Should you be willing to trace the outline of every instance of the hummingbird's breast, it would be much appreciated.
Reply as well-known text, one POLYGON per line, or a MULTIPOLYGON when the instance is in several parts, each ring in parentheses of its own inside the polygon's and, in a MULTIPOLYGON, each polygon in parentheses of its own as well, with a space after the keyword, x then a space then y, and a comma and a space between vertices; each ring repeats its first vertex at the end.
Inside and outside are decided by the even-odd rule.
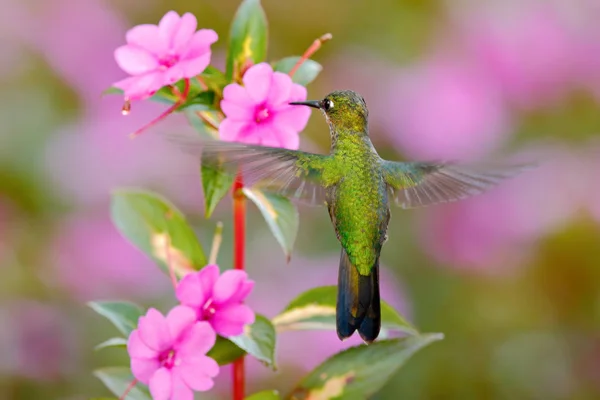
POLYGON ((348 151, 336 154, 344 172, 342 179, 335 187, 331 188, 328 197, 328 204, 330 216, 339 240, 346 251, 352 264, 356 266, 361 274, 367 275, 378 258, 386 234, 389 217, 389 207, 387 190, 380 164, 380 157, 373 151, 348 151))

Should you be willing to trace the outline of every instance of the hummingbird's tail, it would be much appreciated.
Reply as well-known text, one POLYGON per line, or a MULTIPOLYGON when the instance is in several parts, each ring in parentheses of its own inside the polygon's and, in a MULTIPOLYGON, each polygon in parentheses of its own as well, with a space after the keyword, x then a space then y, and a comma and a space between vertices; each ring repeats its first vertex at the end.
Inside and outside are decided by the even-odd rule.
POLYGON ((337 321, 337 334, 341 340, 348 338, 357 330, 364 341, 369 343, 375 340, 379 334, 381 325, 379 279, 379 257, 376 261, 369 275, 360 275, 357 268, 350 261, 346 251, 342 248, 340 260, 338 280, 338 291, 336 317, 337 321))

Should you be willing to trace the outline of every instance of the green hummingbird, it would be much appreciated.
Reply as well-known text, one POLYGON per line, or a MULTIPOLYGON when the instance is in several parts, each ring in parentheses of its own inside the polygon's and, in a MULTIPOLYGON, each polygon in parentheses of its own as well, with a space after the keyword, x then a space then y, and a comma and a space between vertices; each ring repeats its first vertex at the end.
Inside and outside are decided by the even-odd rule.
POLYGON ((403 208, 419 207, 462 199, 484 191, 501 180, 512 176, 522 170, 523 166, 501 167, 475 167, 429 162, 395 162, 382 159, 370 141, 368 129, 368 110, 364 99, 356 91, 333 91, 322 100, 289 103, 293 105, 308 106, 321 110, 329 126, 331 141, 330 154, 324 155, 285 149, 215 141, 199 143, 203 165, 221 168, 228 166, 241 173, 245 186, 257 185, 280 195, 314 205, 326 205, 341 248, 338 278, 336 317, 337 334, 342 341, 357 331, 365 342, 370 343, 378 337, 381 325, 379 278, 379 264, 381 249, 386 240, 392 202, 403 208))

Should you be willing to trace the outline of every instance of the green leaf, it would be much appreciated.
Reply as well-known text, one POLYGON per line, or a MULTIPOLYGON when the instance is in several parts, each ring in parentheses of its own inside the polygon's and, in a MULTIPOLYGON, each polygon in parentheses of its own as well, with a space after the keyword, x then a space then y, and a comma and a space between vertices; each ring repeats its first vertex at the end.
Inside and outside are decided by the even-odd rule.
POLYGON ((213 166, 209 166, 201 165, 201 170, 202 184, 205 200, 205 217, 209 218, 218 204, 230 190, 235 179, 236 178, 222 168, 217 168, 213 166))
POLYGON ((385 340, 350 348, 331 357, 304 378, 292 394, 291 398, 316 399, 365 399, 377 392, 400 367, 417 351, 435 341, 443 339, 443 334, 425 334, 399 339, 385 340))
POLYGON ((181 212, 164 198, 154 193, 133 189, 121 189, 113 192, 112 197, 111 212, 113 221, 121 233, 142 251, 154 259, 163 270, 168 273, 167 261, 169 261, 176 274, 180 276, 191 270, 197 270, 206 265, 206 257, 194 232, 188 224, 181 212))
POLYGON ((230 31, 229 48, 226 65, 226 76, 229 81, 240 81, 244 68, 250 65, 264 61, 267 52, 268 30, 266 16, 259 0, 244 0, 239 7, 235 15, 230 31))
POLYGON ((276 334, 275 329, 271 322, 266 317, 257 314, 254 324, 246 327, 244 334, 228 338, 235 344, 260 361, 275 368, 275 356, 276 334))
POLYGON ((281 396, 279 395, 278 391, 274 390, 269 390, 265 391, 262 391, 254 394, 245 398, 245 400, 280 400, 281 396))
POLYGON ((204 91, 192 96, 188 96, 186 102, 177 109, 182 110, 192 106, 200 105, 204 106, 208 109, 216 109, 215 101, 216 97, 215 92, 211 91, 204 91))
POLYGON ((126 347, 127 345, 127 339, 120 337, 114 337, 103 342, 94 347, 95 350, 99 350, 110 347, 126 347))
MULTIPOLYGON (((203 105, 204 108, 213 110, 218 108, 218 104, 216 104, 217 97, 214 91, 205 89, 197 79, 190 79, 190 85, 186 99, 177 109, 178 112, 194 105, 203 105)), ((174 92, 172 87, 168 86, 164 86, 155 93, 150 99, 154 101, 167 104, 172 105, 179 101, 179 97, 174 92)), ((184 93, 185 80, 182 79, 173 85, 179 90, 180 93, 184 93)))
POLYGON ((220 123, 220 112, 209 110, 204 106, 196 104, 186 108, 184 112, 188 121, 204 138, 213 140, 219 138, 218 128, 216 129, 220 123), (210 124, 206 122, 210 120, 210 124))
POLYGON ((209 65, 201 75, 200 73, 200 78, 204 84, 208 87, 208 90, 215 92, 220 98, 224 88, 229 82, 225 74, 216 68, 209 65))
POLYGON ((237 359, 245 354, 245 351, 229 340, 220 336, 217 336, 217 340, 215 344, 211 350, 207 354, 207 356, 211 357, 221 365, 226 365, 231 363, 237 359))
MULTIPOLYGON (((107 367, 109 368, 104 368, 94 371, 94 375, 103 382, 106 387, 114 394, 120 398, 128 387, 133 382, 134 378, 130 372, 129 368, 123 367, 107 367)), ((129 400, 151 400, 151 397, 147 389, 139 384, 132 388, 124 399, 129 400)))
MULTIPOLYGON (((292 77, 293 82, 306 86, 314 80, 323 69, 319 63, 309 59, 304 61, 292 77)), ((284 58, 276 62, 273 66, 273 70, 285 73, 289 73, 299 60, 302 57, 296 56, 284 58)))
POLYGON ((126 337, 137 327, 139 317, 143 315, 143 310, 138 306, 132 303, 128 302, 102 301, 90 302, 87 305, 99 314, 110 320, 121 333, 126 337))
POLYGON ((283 249, 284 253, 289 261, 297 234, 299 226, 299 216, 296 206, 288 199, 279 195, 261 191, 255 188, 244 188, 243 191, 247 198, 251 200, 259 209, 276 239, 283 249))
MULTIPOLYGON (((153 94, 150 98, 150 100, 157 102, 168 104, 173 104, 177 102, 178 98, 175 94, 171 86, 163 86, 153 94)), ((198 93, 202 91, 197 81, 190 80, 190 86, 188 96, 194 96, 198 93)), ((173 85, 180 93, 184 93, 185 80, 181 79, 174 84, 173 85)))
MULTIPOLYGON (((296 298, 279 314, 272 321, 278 332, 289 330, 336 330, 336 310, 337 286, 324 286, 311 289, 301 294, 296 298)), ((407 321, 388 304, 382 301, 381 306, 382 327, 380 335, 380 338, 385 338, 389 336, 391 332, 402 332, 413 335, 418 334, 418 330, 407 321)))

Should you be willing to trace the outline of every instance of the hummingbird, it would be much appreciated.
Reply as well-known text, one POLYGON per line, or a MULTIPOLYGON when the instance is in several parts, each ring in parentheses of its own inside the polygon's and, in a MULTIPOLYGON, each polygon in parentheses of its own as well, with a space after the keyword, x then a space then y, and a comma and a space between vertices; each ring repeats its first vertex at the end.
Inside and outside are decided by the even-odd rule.
POLYGON ((313 205, 325 205, 341 248, 338 276, 338 288, 336 310, 336 328, 338 337, 343 340, 357 332, 366 343, 371 343, 378 337, 381 327, 379 276, 380 253, 387 238, 391 204, 395 204, 406 209, 459 200, 483 192, 505 178, 512 177, 524 169, 524 165, 504 166, 471 166, 452 163, 426 162, 398 162, 381 159, 371 141, 368 129, 368 108, 362 96, 351 90, 330 92, 324 99, 289 103, 295 106, 307 106, 320 110, 328 123, 331 140, 330 153, 325 155, 287 149, 218 141, 206 141, 198 144, 202 164, 208 167, 223 168, 227 166, 240 173, 245 186, 258 186, 273 193, 313 205))

